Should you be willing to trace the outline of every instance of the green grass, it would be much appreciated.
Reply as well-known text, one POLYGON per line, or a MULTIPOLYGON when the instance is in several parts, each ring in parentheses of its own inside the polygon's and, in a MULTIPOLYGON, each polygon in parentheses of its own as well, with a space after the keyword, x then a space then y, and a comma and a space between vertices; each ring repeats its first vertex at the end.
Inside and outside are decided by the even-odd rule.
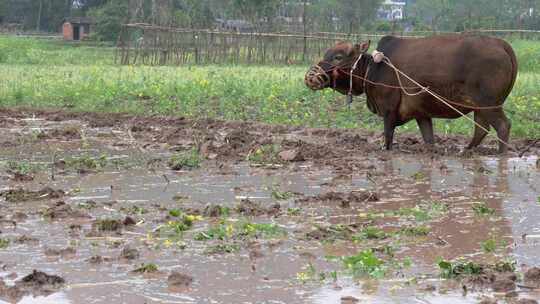
POLYGON ((194 239, 198 241, 218 240, 241 239, 264 238, 278 238, 287 235, 287 231, 273 223, 254 223, 245 221, 241 221, 237 223, 231 223, 223 220, 218 224, 211 227, 205 231, 201 231, 194 236, 194 239))
POLYGON ((490 216, 494 214, 495 214, 495 209, 488 207, 486 203, 478 202, 480 203, 475 203, 472 205, 472 209, 474 212, 476 216, 490 216))
POLYGON ((261 146, 250 152, 247 158, 252 164, 263 165, 268 165, 280 163, 281 159, 279 157, 280 146, 276 144, 267 144, 261 146))
POLYGON ((9 246, 10 242, 10 240, 9 239, 1 238, 0 239, 0 249, 5 249, 9 246))
POLYGON ((372 250, 368 249, 360 252, 355 255, 342 258, 342 262, 346 269, 350 270, 354 276, 367 276, 377 278, 382 278, 386 274, 387 268, 384 261, 378 258, 372 250))
POLYGON ((8 161, 5 168, 11 172, 25 175, 28 174, 34 174, 38 172, 46 169, 46 166, 42 164, 31 163, 26 161, 8 161))
POLYGON ((497 247, 497 243, 495 239, 491 238, 481 243, 482 250, 486 253, 491 253, 496 251, 497 247))
MULTIPOLYGON (((330 90, 315 93, 305 87, 303 80, 307 67, 297 66, 231 66, 223 65, 168 67, 120 66, 113 64, 114 52, 112 48, 63 43, 63 42, 0 36, 0 107, 26 106, 40 108, 62 108, 77 111, 126 112, 137 114, 157 114, 178 115, 195 118, 220 118, 230 120, 253 120, 275 124, 301 125, 311 127, 363 128, 382 131, 382 121, 366 109, 363 97, 357 98, 350 111, 345 104, 345 97, 330 90)), ((520 73, 514 90, 506 105, 513 123, 513 136, 522 137, 540 136, 540 124, 534 122, 540 112, 540 42, 516 40, 513 44, 519 57, 520 73)), ((472 134, 473 127, 464 119, 454 120, 436 120, 437 134, 472 134)), ((415 122, 401 127, 400 131, 418 131, 415 122)))
POLYGON ((148 264, 143 264, 139 267, 134 270, 133 271, 133 272, 138 273, 153 273, 158 271, 158 268, 156 264, 150 263, 148 264))
POLYGON ((54 40, 34 38, 25 38, 0 35, 0 64, 21 65, 109 65, 114 63, 114 47, 101 47, 85 43, 67 43, 61 40, 54 40))
POLYGON ((222 254, 233 253, 240 251, 240 246, 237 244, 218 244, 216 245, 212 245, 207 247, 205 251, 205 254, 212 255, 222 254))
POLYGON ((433 201, 427 201, 419 204, 412 208, 403 207, 397 210, 393 211, 389 211, 384 215, 391 216, 401 217, 408 218, 413 218, 417 221, 422 222, 442 217, 447 214, 448 210, 448 205, 441 202, 433 201))
POLYGON ((380 240, 388 238, 390 235, 378 227, 370 226, 361 230, 357 235, 353 237, 353 239, 360 240, 380 240))
POLYGON ((271 194, 274 199, 277 200, 281 201, 291 199, 294 195, 295 194, 289 191, 282 191, 277 188, 272 188, 272 190, 271 194))
POLYGON ((437 264, 440 270, 440 274, 442 278, 450 279, 451 278, 456 278, 463 275, 477 275, 482 274, 484 270, 483 266, 473 262, 467 261, 459 261, 453 262, 440 259, 437 264))
POLYGON ((447 279, 459 278, 465 276, 476 276, 485 274, 486 270, 490 270, 498 272, 514 272, 516 269, 514 261, 500 260, 493 264, 479 264, 475 262, 461 259, 454 261, 450 261, 442 259, 438 259, 437 265, 439 268, 441 277, 447 279))

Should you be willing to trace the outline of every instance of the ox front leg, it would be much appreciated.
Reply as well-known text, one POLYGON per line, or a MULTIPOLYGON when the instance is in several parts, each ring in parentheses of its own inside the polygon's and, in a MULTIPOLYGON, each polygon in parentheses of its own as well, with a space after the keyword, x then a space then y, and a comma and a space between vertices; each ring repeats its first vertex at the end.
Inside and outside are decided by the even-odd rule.
POLYGON ((418 120, 417 118, 417 123, 420 129, 424 142, 429 145, 433 145, 435 142, 434 138, 433 123, 431 118, 419 118, 418 120))
POLYGON ((384 118, 384 124, 385 142, 385 146, 386 150, 392 150, 393 140, 396 124, 397 119, 395 114, 391 113, 387 113, 384 118))

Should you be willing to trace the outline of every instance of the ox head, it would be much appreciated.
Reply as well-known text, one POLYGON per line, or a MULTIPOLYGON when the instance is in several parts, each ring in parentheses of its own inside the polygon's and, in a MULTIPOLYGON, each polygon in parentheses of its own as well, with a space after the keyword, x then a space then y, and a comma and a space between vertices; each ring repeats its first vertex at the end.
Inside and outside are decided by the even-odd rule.
POLYGON ((339 91, 343 91, 342 86, 349 86, 349 77, 348 73, 355 62, 360 56, 368 51, 370 45, 370 41, 354 45, 350 42, 339 42, 333 47, 328 50, 321 61, 309 69, 305 77, 305 83, 311 90, 321 90, 329 87, 333 87, 339 91))

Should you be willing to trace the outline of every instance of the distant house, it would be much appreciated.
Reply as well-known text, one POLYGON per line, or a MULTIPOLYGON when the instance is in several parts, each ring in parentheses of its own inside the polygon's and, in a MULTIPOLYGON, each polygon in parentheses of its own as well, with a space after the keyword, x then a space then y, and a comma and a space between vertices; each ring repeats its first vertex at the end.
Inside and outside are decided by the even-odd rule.
POLYGON ((407 4, 405 1, 401 1, 385 0, 381 5, 377 12, 377 17, 382 20, 392 21, 397 20, 402 20, 404 17, 404 9, 407 4))
POLYGON ((62 27, 63 36, 64 40, 73 40, 75 41, 82 40, 89 36, 91 31, 91 28, 95 23, 92 18, 86 17, 70 17, 64 19, 63 28, 62 27))

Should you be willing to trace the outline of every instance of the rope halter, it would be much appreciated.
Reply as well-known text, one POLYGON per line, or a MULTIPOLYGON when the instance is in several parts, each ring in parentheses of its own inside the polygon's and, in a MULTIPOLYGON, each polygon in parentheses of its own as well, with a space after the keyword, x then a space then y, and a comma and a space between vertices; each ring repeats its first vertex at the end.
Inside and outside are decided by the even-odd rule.
POLYGON ((361 53, 360 55, 354 63, 349 74, 350 78, 349 86, 349 90, 347 96, 347 102, 349 106, 349 108, 352 103, 353 99, 353 78, 354 73, 357 68, 358 64, 361 60, 363 56, 364 53, 361 53))

